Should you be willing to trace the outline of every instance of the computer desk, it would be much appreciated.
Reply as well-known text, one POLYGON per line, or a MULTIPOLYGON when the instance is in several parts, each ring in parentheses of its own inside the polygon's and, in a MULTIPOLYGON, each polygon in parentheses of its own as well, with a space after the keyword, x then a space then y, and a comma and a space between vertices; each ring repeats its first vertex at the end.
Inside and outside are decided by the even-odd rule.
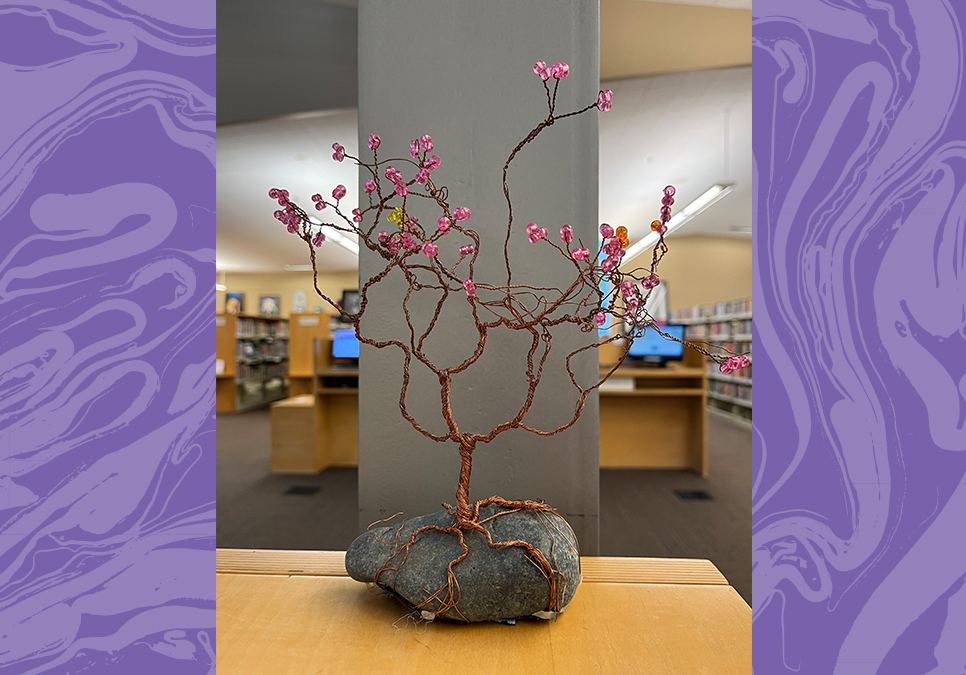
MULTIPOLYGON (((600 391, 600 467, 606 468, 688 469, 702 476, 708 474, 707 431, 707 375, 703 357, 687 350, 681 363, 670 363, 664 368, 622 365, 611 378, 611 385, 632 382, 633 389, 606 388, 600 391)), ((315 339, 315 366, 311 395, 296 396, 272 406, 272 471, 283 473, 317 473, 331 466, 358 466, 358 387, 332 386, 358 377, 359 369, 333 368, 330 355, 330 341, 315 339)), ((601 362, 619 355, 615 350, 601 350, 601 362)), ((601 375, 610 368, 602 365, 601 375)))

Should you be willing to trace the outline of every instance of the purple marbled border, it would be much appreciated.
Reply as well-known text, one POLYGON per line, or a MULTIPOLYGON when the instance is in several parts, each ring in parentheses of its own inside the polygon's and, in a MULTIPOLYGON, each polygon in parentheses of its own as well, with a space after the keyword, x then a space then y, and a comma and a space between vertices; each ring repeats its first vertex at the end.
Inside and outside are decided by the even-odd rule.
POLYGON ((964 63, 962 25, 966 17, 966 3, 950 0, 755 0, 753 29, 755 230, 754 335, 755 394, 753 518, 754 656, 756 673, 915 674, 966 673, 966 331, 966 104, 962 92, 964 63))
POLYGON ((214 0, 190 3, 155 0, 33 0, 0 6, 0 521, 0 673, 214 673, 214 403, 215 85, 214 0))

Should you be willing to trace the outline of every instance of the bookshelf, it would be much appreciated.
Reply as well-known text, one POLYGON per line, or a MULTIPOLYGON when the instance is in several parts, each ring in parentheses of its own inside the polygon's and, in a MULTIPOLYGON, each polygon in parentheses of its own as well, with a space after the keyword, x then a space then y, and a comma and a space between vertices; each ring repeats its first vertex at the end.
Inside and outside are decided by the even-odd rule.
MULTIPOLYGON (((752 322, 751 297, 708 305, 702 305, 675 311, 669 314, 669 322, 686 325, 686 338, 696 342, 707 342, 734 352, 752 354, 752 322)), ((723 374, 714 362, 707 358, 706 365, 709 382, 708 406, 743 419, 752 419, 752 382, 751 365, 730 375, 723 374)))
POLYGON ((246 315, 217 314, 216 322, 216 412, 240 412, 264 406, 288 396, 289 326, 288 320, 277 317, 246 315))

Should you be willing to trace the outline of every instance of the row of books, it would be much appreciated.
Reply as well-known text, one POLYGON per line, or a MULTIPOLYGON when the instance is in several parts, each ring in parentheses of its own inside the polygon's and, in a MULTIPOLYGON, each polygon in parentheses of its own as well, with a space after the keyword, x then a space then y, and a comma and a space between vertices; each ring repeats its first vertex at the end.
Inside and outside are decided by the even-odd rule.
POLYGON ((238 341, 236 347, 236 357, 240 360, 244 359, 249 360, 280 360, 288 357, 288 341, 258 342, 238 341))
POLYGON ((253 381, 260 381, 275 378, 283 378, 288 376, 288 365, 285 361, 281 363, 269 363, 255 364, 237 363, 236 380, 240 382, 253 381))
POLYGON ((751 402, 752 390, 752 386, 741 385, 728 382, 713 380, 709 380, 709 391, 720 395, 751 402))
POLYGON ((687 320, 705 318, 713 318, 719 316, 728 316, 738 314, 749 314, 752 310, 752 302, 750 297, 745 299, 735 300, 716 303, 712 305, 702 305, 679 310, 670 313, 669 320, 672 324, 675 320, 687 320))
POLYGON ((257 319, 240 317, 237 319, 236 332, 237 337, 268 337, 289 338, 289 326, 287 321, 269 321, 257 319))
POLYGON ((744 319, 730 321, 710 323, 704 323, 694 324, 687 326, 686 336, 690 338, 725 337, 735 335, 750 335, 752 331, 752 319, 744 319))

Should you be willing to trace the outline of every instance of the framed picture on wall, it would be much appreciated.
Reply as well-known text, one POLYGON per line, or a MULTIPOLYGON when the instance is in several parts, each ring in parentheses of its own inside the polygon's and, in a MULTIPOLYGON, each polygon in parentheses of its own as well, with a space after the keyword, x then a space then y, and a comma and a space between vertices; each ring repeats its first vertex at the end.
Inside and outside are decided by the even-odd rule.
POLYGON ((226 293, 225 304, 225 314, 240 314, 244 312, 244 293, 226 293))
POLYGON ((280 296, 261 296, 259 306, 259 314, 265 316, 278 316, 280 312, 280 296))

